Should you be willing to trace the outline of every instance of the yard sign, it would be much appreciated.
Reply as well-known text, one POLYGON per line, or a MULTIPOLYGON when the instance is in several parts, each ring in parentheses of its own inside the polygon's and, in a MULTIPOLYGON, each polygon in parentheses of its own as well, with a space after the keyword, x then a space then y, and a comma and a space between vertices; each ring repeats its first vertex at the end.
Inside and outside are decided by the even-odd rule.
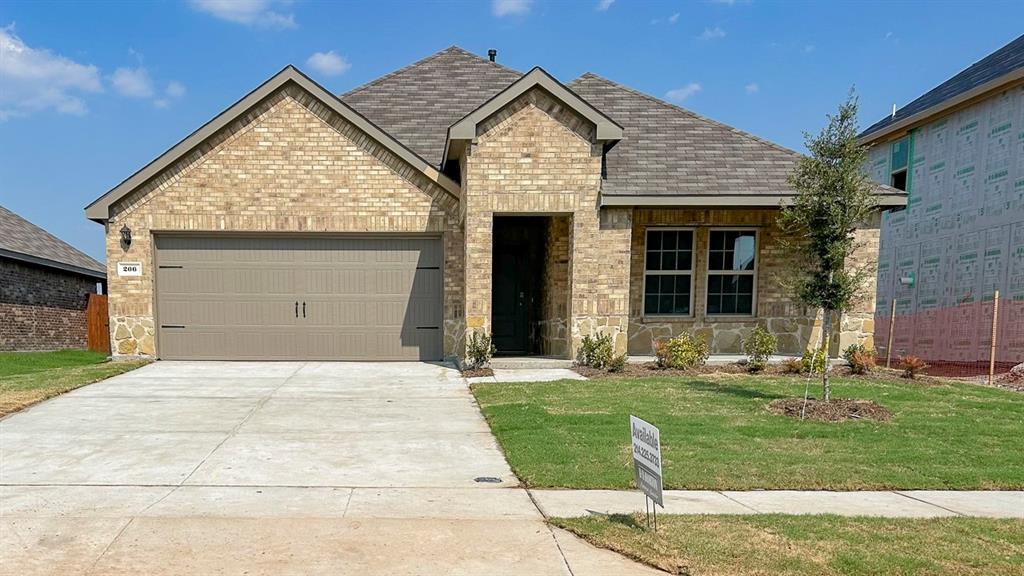
POLYGON ((663 488, 659 429, 650 423, 631 415, 630 420, 632 447, 636 484, 649 498, 664 508, 662 489, 663 488))

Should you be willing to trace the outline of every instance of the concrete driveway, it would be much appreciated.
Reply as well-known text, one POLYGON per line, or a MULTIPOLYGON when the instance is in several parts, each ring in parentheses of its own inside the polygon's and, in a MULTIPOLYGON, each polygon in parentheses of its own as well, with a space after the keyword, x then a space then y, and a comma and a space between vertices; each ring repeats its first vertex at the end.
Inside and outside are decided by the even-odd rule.
POLYGON ((160 362, 50 400, 0 421, 0 566, 2 574, 552 574, 565 575, 655 573, 544 525, 541 516, 510 470, 457 371, 432 364, 160 362), (502 483, 476 483, 476 477, 500 478, 502 483))

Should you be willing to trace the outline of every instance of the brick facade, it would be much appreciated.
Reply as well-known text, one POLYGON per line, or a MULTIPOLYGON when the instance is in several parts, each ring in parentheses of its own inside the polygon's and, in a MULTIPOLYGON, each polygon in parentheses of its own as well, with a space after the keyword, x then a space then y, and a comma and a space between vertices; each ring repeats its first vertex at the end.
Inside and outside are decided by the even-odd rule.
POLYGON ((0 257, 0 351, 36 351, 86 347, 86 323, 85 310, 89 294, 96 292, 97 281, 91 278, 28 264, 0 257))
MULTIPOLYGON (((656 341, 685 333, 694 333, 708 340, 713 353, 741 353, 741 341, 759 324, 777 335, 780 354, 800 354, 809 346, 816 345, 820 336, 820 314, 796 303, 785 283, 786 276, 797 266, 783 241, 783 233, 776 223, 778 209, 753 210, 733 209, 703 210, 681 209, 637 209, 634 215, 632 243, 629 352, 636 355, 651 355, 656 341), (643 284, 646 231, 657 227, 685 227, 694 229, 693 298, 693 315, 685 318, 670 318, 643 315, 643 284), (709 230, 739 228, 757 230, 755 311, 753 316, 709 316, 706 311, 709 230)), ((837 340, 831 347, 834 354, 855 341, 871 345, 874 284, 872 280, 865 288, 866 297, 842 320, 837 340)), ((878 247, 878 223, 877 218, 858 233, 859 248, 852 264, 872 266, 878 247)))
POLYGON ((477 139, 463 159, 464 168, 463 187, 465 215, 466 309, 466 330, 490 330, 493 217, 497 214, 544 214, 569 217, 568 308, 567 351, 574 351, 584 335, 606 332, 613 336, 620 352, 626 349, 630 210, 600 210, 598 204, 601 182, 601 144, 595 143, 594 126, 536 88, 527 92, 477 127, 477 139))
POLYGON ((445 353, 455 354, 462 334, 462 242, 458 216, 458 199, 411 167, 300 88, 287 85, 207 141, 200 149, 185 157, 113 207, 106 234, 112 338, 117 355, 154 354, 153 235, 162 231, 291 233, 396 232, 441 235, 445 246, 444 293, 445 353), (120 277, 115 270, 117 261, 135 261, 143 263, 142 277, 120 277), (119 230, 124 225, 131 227, 133 240, 130 247, 122 246, 119 230))
MULTIPOLYGON (((284 87, 114 206, 107 227, 111 331, 116 354, 155 354, 153 263, 153 234, 172 231, 288 233, 352 232, 425 233, 444 238, 444 355, 461 355, 468 330, 491 331, 493 225, 496 214, 549 216, 539 319, 531 329, 544 354, 571 357, 586 334, 611 334, 617 351, 650 355, 654 340, 690 331, 707 336, 714 352, 738 352, 741 339, 759 322, 779 335, 781 352, 797 353, 818 337, 819 320, 794 302, 779 280, 790 266, 775 221, 777 210, 727 210, 600 208, 603 145, 595 140, 594 126, 540 89, 531 89, 477 126, 477 139, 463 151, 461 198, 440 187, 294 84, 284 87), (643 318, 642 309, 644 232, 655 225, 695 227, 694 315, 690 319, 643 318), (714 227, 753 227, 759 231, 757 315, 750 318, 708 318, 704 313, 708 229, 714 227), (143 264, 142 277, 118 277, 115 269, 117 261, 137 261, 143 264), (119 228, 129 225, 134 240, 129 248, 121 244, 119 228)), ((872 311, 865 307, 844 318, 839 343, 870 340, 872 311)), ((877 246, 877 225, 862 232, 865 240, 864 260, 870 263, 877 246)))

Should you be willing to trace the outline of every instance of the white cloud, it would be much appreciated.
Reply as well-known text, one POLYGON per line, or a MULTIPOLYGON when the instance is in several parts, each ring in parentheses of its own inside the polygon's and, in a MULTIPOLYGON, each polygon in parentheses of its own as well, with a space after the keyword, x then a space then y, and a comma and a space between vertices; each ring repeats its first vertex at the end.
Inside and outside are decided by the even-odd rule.
POLYGON ((760 89, 759 84, 755 82, 756 83, 750 83, 745 86, 745 92, 748 94, 754 94, 758 93, 760 89))
POLYGON ((185 95, 186 89, 184 85, 177 81, 169 81, 164 91, 164 96, 156 99, 153 101, 153 105, 158 108, 164 109, 169 107, 173 100, 179 99, 185 95))
POLYGON ((167 85, 165 92, 168 97, 175 98, 179 98, 185 95, 186 90, 185 86, 181 83, 176 81, 170 81, 167 85))
POLYGON ((52 109, 60 113, 81 115, 87 112, 86 104, 76 93, 93 93, 103 91, 98 69, 94 66, 81 64, 45 49, 28 47, 15 33, 12 25, 0 28, 0 107, 0 121, 16 116, 22 116, 38 111, 52 109))
POLYGON ((332 50, 327 52, 316 52, 307 59, 306 66, 326 76, 336 76, 345 73, 351 66, 347 59, 337 54, 332 50))
POLYGON ((139 99, 151 99, 154 106, 158 108, 168 108, 172 102, 184 96, 186 89, 182 83, 177 81, 169 81, 163 91, 159 92, 147 69, 141 65, 134 68, 121 67, 116 69, 109 79, 116 92, 125 97, 139 99))
POLYGON ((599 0, 596 10, 600 11, 607 11, 616 0, 599 0))
POLYGON ((117 92, 124 96, 132 98, 151 98, 154 94, 154 89, 152 81, 147 71, 144 67, 140 66, 136 68, 117 68, 110 79, 112 85, 117 92))
POLYGON ((676 24, 678 21, 680 17, 680 13, 674 13, 668 18, 668 22, 671 24, 676 24))
POLYGON ((196 9, 214 16, 222 20, 254 27, 282 29, 294 28, 297 26, 292 13, 280 11, 291 4, 291 0, 191 0, 192 6, 196 9))
POLYGON ((711 0, 712 3, 722 4, 725 5, 732 6, 736 4, 736 0, 711 0))
POLYGON ((713 28, 705 28, 703 32, 698 36, 699 39, 704 40, 708 40, 719 39, 725 37, 726 35, 725 31, 721 28, 717 26, 713 28))
POLYGON ((502 17, 510 15, 523 15, 528 14, 532 6, 533 0, 493 0, 492 5, 493 14, 498 17, 502 17))
POLYGON ((702 90, 702 86, 698 83, 692 82, 681 88, 669 90, 665 95, 666 99, 676 102, 682 102, 693 96, 702 90))
POLYGON ((806 44, 803 49, 804 53, 809 53, 814 52, 816 48, 814 44, 806 44))

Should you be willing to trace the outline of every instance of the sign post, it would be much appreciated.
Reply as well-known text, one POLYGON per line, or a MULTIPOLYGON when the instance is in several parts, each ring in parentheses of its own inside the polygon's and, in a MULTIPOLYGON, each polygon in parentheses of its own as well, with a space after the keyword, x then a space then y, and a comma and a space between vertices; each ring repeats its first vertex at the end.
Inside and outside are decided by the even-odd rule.
POLYGON ((635 478, 636 484, 645 495, 645 509, 649 499, 653 504, 650 509, 654 514, 648 513, 648 524, 653 516, 655 532, 657 530, 656 505, 664 508, 663 497, 662 462, 660 444, 660 432, 657 427, 641 419, 630 415, 630 426, 635 478))

